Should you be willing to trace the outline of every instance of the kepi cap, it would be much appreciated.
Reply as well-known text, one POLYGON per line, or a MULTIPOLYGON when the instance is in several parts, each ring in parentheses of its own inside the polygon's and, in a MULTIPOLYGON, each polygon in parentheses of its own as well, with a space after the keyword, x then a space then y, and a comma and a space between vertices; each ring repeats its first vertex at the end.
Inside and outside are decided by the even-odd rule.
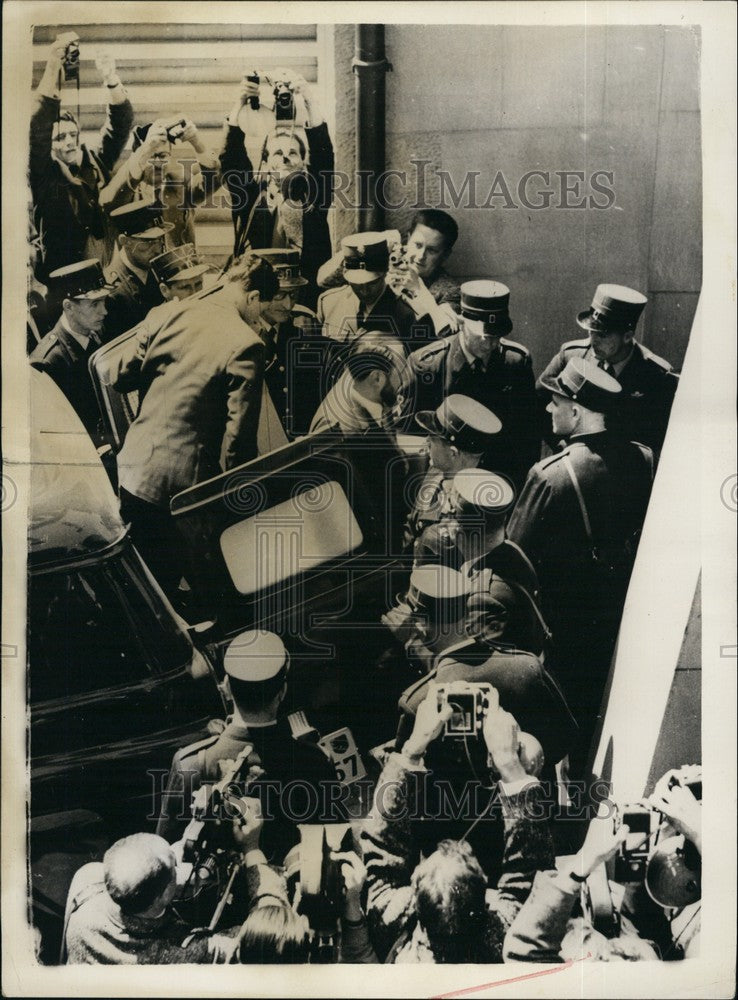
POLYGON ((113 210, 109 215, 120 234, 141 239, 155 239, 163 236, 173 228, 173 224, 162 220, 162 206, 155 201, 136 201, 113 210))
POLYGON ((444 565, 424 565, 414 569, 410 578, 410 584, 407 594, 408 602, 418 610, 425 611, 432 622, 454 622, 459 620, 465 612, 466 606, 471 588, 471 581, 458 571, 444 565))
POLYGON ((501 475, 476 468, 460 470, 454 477, 453 484, 457 509, 460 515, 478 513, 486 518, 495 519, 503 517, 515 501, 515 492, 510 482, 501 475))
POLYGON ((642 293, 628 287, 616 284, 599 284, 597 288, 590 308, 578 314, 576 323, 586 330, 603 333, 620 331, 625 332, 634 330, 641 314, 648 300, 642 293))
POLYGON ((491 410, 469 397, 458 394, 454 394, 447 397, 435 411, 421 411, 416 414, 416 422, 429 434, 441 437, 462 450, 483 453, 491 443, 491 438, 502 429, 502 423, 491 410))
POLYGON ((300 274, 300 254, 298 250, 272 248, 253 251, 254 254, 270 263, 279 281, 280 288, 285 289, 301 287, 308 284, 308 280, 300 274))
POLYGON ((513 326, 509 316, 509 308, 510 290, 505 284, 492 280, 474 280, 462 284, 460 290, 460 311, 462 316, 472 320, 481 321, 494 327, 494 334, 504 336, 512 330, 513 326))
POLYGON ((386 275, 389 268, 389 250, 385 234, 377 232, 367 232, 356 234, 343 238, 341 242, 343 253, 343 271, 346 281, 352 284, 363 284, 368 283, 386 275))
POLYGON ((106 297, 114 286, 107 283, 99 260, 93 258, 71 264, 55 270, 49 275, 48 284, 49 293, 61 299, 85 299, 91 301, 106 297))
POLYGON ((575 357, 570 360, 558 376, 549 378, 541 378, 541 385, 550 391, 570 399, 595 412, 606 413, 616 406, 621 396, 622 388, 619 382, 596 365, 582 357, 575 357))
POLYGON ((210 269, 209 265, 198 262, 195 246, 191 243, 186 243, 160 254, 151 260, 150 266, 155 278, 159 282, 182 281, 202 275, 210 269))
POLYGON ((274 680, 282 670, 286 674, 288 666, 288 654, 280 637, 273 633, 262 630, 249 630, 241 633, 229 643, 224 658, 224 670, 227 675, 237 681, 256 683, 274 680))

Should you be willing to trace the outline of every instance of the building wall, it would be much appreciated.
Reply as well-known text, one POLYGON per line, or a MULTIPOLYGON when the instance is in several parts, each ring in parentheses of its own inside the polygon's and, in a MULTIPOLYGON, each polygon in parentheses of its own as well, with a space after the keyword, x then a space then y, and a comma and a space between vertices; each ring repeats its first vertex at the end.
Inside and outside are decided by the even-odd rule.
MULTIPOLYGON (((483 204, 499 170, 510 193, 489 200, 492 207, 474 207, 467 193, 451 211, 462 230, 449 270, 461 277, 493 277, 511 286, 514 337, 529 346, 539 372, 560 342, 580 335, 574 316, 589 305, 595 285, 605 280, 637 287, 651 300, 639 332, 644 343, 681 367, 701 284, 701 168, 699 90, 699 29, 688 27, 532 27, 387 25, 385 50, 394 70, 387 76, 387 169, 408 170, 408 182, 391 181, 386 190, 394 202, 406 195, 408 207, 386 212, 386 226, 407 226, 415 197, 413 158, 426 160, 425 203, 438 206, 442 190, 436 170, 446 171, 460 193, 466 171, 478 171, 476 203, 483 204), (557 207, 582 200, 574 194, 562 196, 554 171, 611 171, 615 202, 609 209, 557 207), (548 208, 528 209, 516 191, 520 179, 531 170, 550 171, 554 195, 548 208)), ((353 170, 353 80, 349 78, 353 26, 337 26, 335 51, 339 169, 353 170)), ((337 210, 337 237, 350 230, 351 212, 337 210)), ((608 200, 585 185, 580 193, 594 194, 601 204, 608 200)), ((544 185, 533 179, 531 195, 544 185)))

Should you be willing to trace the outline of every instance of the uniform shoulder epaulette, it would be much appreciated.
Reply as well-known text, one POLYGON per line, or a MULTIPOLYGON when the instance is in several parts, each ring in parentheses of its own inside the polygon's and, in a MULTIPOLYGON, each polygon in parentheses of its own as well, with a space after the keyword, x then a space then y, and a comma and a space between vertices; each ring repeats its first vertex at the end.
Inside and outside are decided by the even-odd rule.
POLYGON ((317 319, 316 314, 312 310, 307 307, 297 304, 291 310, 293 317, 303 316, 307 317, 311 319, 317 319))
POLYGON ((318 300, 319 302, 336 296, 347 291, 351 291, 349 284, 343 284, 326 290, 321 293, 318 300))
POLYGON ((677 376, 669 362, 657 355, 642 344, 639 344, 644 360, 645 360, 656 366, 666 372, 677 376))
POLYGON ((205 738, 181 749, 177 753, 177 759, 181 762, 199 753, 200 751, 208 748, 215 744, 219 737, 217 734, 205 738))
POLYGON ((454 335, 424 345, 413 352, 415 361, 422 362, 436 358, 449 351, 452 344, 454 335))
POLYGON ((291 311, 291 318, 294 327, 298 329, 312 328, 318 324, 318 317, 313 311, 306 307, 299 305, 295 305, 291 311))
POLYGON ((46 357, 50 352, 59 342, 58 336, 54 333, 50 331, 39 343, 33 353, 33 354, 37 354, 41 357, 46 357))
POLYGON ((549 468, 563 459, 565 455, 569 453, 569 446, 561 451, 556 453, 541 460, 533 467, 540 470, 549 468))
POLYGON ((590 345, 590 341, 589 338, 583 338, 566 342, 561 346, 560 350, 564 352, 571 350, 583 348, 587 349, 590 345))
POLYGON ((527 359, 530 355, 529 350, 523 345, 517 342, 504 338, 500 338, 500 343, 503 348, 507 352, 519 355, 527 359))

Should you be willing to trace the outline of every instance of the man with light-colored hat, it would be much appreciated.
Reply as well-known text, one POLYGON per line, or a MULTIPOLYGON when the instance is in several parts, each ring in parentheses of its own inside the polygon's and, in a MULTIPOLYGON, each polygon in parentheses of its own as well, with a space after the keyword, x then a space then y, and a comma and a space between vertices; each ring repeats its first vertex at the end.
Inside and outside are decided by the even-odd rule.
POLYGON ((401 341, 411 348, 417 347, 443 333, 448 328, 448 319, 425 287, 413 297, 398 297, 386 282, 390 263, 390 252, 387 232, 364 232, 345 237, 341 242, 343 257, 343 274, 346 284, 323 293, 318 300, 317 312, 324 336, 343 343, 353 340, 368 330, 380 331, 401 341))
POLYGON ((412 353, 410 362, 416 376, 417 405, 421 408, 435 407, 450 394, 460 394, 470 397, 493 411, 502 422, 501 434, 496 435, 482 461, 483 467, 509 475, 517 485, 521 484, 529 467, 540 456, 540 436, 538 432, 534 382, 530 354, 526 348, 508 338, 513 326, 509 312, 510 291, 503 283, 487 279, 465 282, 461 287, 460 296, 461 330, 412 353))
POLYGON ((289 717, 281 708, 287 693, 290 656, 280 637, 265 630, 250 630, 240 634, 228 644, 224 654, 225 687, 233 702, 233 712, 221 733, 181 749, 174 755, 156 832, 172 842, 178 838, 189 820, 191 794, 205 782, 219 781, 222 764, 235 760, 248 744, 254 748, 247 764, 263 768, 264 783, 259 790, 264 814, 275 818, 264 827, 264 842, 280 861, 298 839, 296 822, 324 822, 331 819, 329 806, 341 801, 334 769, 329 759, 317 745, 296 736, 289 717), (298 820, 290 816, 290 811, 306 814, 298 820))
POLYGON ((51 273, 48 280, 48 298, 61 308, 61 316, 55 325, 41 340, 28 358, 32 366, 49 374, 65 395, 97 445, 103 444, 99 427, 100 413, 88 370, 88 359, 100 343, 99 339, 105 318, 108 299, 112 286, 106 282, 100 262, 94 258, 59 268, 51 273))
POLYGON ((508 523, 508 535, 530 558, 539 576, 543 614, 552 630, 557 669, 586 738, 591 737, 618 630, 630 575, 650 495, 653 475, 653 454, 646 445, 624 440, 620 434, 607 429, 625 391, 618 381, 587 358, 573 356, 557 376, 546 376, 542 383, 551 396, 548 406, 555 436, 569 442, 561 452, 534 465, 508 523))
MULTIPOLYGON (((639 441, 652 449, 657 458, 663 444, 674 395, 678 384, 678 376, 667 361, 652 352, 635 339, 637 325, 648 300, 639 291, 617 284, 599 284, 590 308, 577 314, 577 324, 589 334, 586 338, 565 343, 540 376, 537 387, 542 407, 549 401, 550 391, 546 384, 561 373, 570 359, 580 357, 590 361, 618 381, 623 389, 617 418, 611 421, 611 430, 617 430, 627 440, 639 441)), ((545 437, 553 448, 556 443, 556 435, 546 420, 545 437)))
POLYGON ((505 641, 539 655, 544 651, 547 640, 547 629, 538 606, 538 579, 532 564, 520 547, 506 538, 505 521, 514 503, 516 493, 506 478, 482 469, 467 468, 454 475, 451 497, 453 515, 428 526, 414 546, 414 561, 416 566, 439 563, 457 569, 471 584, 474 601, 470 600, 467 614, 476 622, 486 616, 498 617, 503 611, 506 618, 505 641))
POLYGON ((427 433, 430 466, 417 491, 414 504, 407 521, 404 540, 406 551, 410 551, 416 540, 428 526, 454 514, 451 502, 451 488, 453 476, 461 469, 476 467, 493 439, 502 430, 502 424, 493 412, 469 397, 454 394, 443 400, 434 410, 422 410, 415 415, 415 422, 427 433))
POLYGON ((160 205, 152 201, 134 201, 110 212, 110 218, 118 233, 117 247, 111 262, 105 273, 107 279, 113 286, 108 305, 108 310, 102 340, 108 342, 139 323, 152 308, 163 301, 162 294, 151 270, 151 261, 165 251, 165 236, 172 229, 172 224, 162 221, 160 205))

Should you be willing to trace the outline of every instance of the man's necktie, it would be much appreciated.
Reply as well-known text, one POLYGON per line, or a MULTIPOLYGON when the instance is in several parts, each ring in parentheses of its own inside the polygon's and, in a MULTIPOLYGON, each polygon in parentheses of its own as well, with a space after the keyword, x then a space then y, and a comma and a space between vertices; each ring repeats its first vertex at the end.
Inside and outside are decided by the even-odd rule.
POLYGON ((365 320, 366 316, 362 308, 357 312, 356 319, 357 329, 361 329, 364 325, 365 320))
POLYGON ((610 363, 604 360, 600 360, 598 363, 598 367, 604 371, 605 373, 614 378, 616 377, 614 368, 610 363))

